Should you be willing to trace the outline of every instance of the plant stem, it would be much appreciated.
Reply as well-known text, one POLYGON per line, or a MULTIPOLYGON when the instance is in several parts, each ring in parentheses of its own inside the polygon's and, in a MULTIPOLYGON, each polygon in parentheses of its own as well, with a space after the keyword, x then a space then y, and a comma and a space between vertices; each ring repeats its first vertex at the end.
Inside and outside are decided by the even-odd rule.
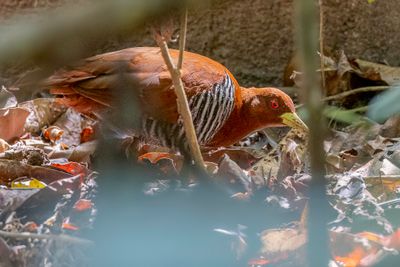
POLYGON ((321 84, 324 95, 326 95, 325 75, 324 66, 324 47, 323 36, 324 22, 323 5, 322 0, 319 0, 319 12, 320 16, 319 31, 319 41, 320 59, 321 79, 321 84))
MULTIPOLYGON (((193 159, 195 163, 201 170, 205 170, 205 166, 197 139, 196 133, 194 128, 191 114, 186 95, 184 89, 183 83, 181 79, 181 70, 177 67, 180 65, 182 67, 185 42, 184 40, 180 40, 179 45, 180 45, 179 49, 180 53, 179 54, 178 64, 176 67, 172 60, 167 43, 164 37, 156 39, 156 40, 161 50, 161 53, 164 60, 171 75, 172 80, 175 92, 177 96, 177 103, 178 111, 182 119, 187 141, 189 145, 191 154, 193 159)), ((181 29, 181 33, 180 38, 185 40, 186 36, 187 14, 187 10, 185 10, 185 14, 182 16, 181 29)))
POLYGON ((308 233, 308 263, 310 267, 324 267, 328 266, 330 256, 328 246, 329 239, 327 231, 327 214, 326 212, 329 207, 326 196, 325 177, 325 154, 323 148, 323 142, 326 129, 322 114, 323 104, 321 100, 321 91, 318 85, 318 76, 316 72, 317 64, 316 52, 317 50, 318 39, 315 0, 295 0, 297 15, 295 22, 297 27, 297 42, 304 79, 302 89, 304 93, 306 106, 309 114, 308 124, 310 131, 309 141, 310 163, 310 167, 312 178, 309 191, 308 228, 307 235, 308 233))
POLYGON ((183 13, 181 19, 180 31, 179 42, 179 56, 177 65, 177 69, 181 70, 183 62, 183 56, 186 44, 186 39, 187 25, 188 13, 188 9, 186 8, 183 13))

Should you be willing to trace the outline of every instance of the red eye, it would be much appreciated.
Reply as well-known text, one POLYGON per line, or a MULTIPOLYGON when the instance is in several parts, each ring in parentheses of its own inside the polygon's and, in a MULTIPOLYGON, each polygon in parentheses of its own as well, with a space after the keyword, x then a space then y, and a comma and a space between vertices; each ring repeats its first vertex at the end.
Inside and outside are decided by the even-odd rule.
POLYGON ((271 100, 270 105, 272 109, 276 109, 279 108, 279 104, 277 100, 276 99, 272 99, 274 100, 271 100))

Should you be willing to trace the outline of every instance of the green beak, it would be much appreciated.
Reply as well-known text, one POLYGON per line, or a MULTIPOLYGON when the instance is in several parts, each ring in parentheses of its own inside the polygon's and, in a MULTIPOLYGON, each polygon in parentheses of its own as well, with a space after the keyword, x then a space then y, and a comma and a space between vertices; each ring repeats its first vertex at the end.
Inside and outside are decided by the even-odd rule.
POLYGON ((307 126, 300 118, 296 113, 287 112, 282 115, 281 116, 283 124, 284 124, 290 127, 300 129, 306 132, 309 130, 307 126))

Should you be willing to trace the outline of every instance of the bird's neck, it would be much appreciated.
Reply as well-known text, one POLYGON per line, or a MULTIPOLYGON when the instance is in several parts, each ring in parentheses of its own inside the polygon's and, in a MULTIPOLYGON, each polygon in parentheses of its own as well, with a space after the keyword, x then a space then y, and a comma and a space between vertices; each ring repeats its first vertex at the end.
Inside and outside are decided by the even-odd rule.
POLYGON ((209 145, 212 146, 229 146, 233 144, 238 142, 253 132, 258 130, 264 128, 262 123, 252 109, 252 101, 254 101, 254 97, 257 97, 257 88, 242 88, 240 91, 241 95, 236 102, 234 109, 224 125, 218 132, 209 145))

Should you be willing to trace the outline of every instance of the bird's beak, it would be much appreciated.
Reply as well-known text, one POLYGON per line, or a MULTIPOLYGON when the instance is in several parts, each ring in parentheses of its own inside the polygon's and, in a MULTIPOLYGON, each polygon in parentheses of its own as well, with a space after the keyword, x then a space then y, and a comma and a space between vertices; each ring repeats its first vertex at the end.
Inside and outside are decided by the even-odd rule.
POLYGON ((296 113, 288 112, 281 115, 281 116, 283 124, 293 128, 301 129, 306 132, 308 132, 308 128, 307 126, 300 118, 296 113))

